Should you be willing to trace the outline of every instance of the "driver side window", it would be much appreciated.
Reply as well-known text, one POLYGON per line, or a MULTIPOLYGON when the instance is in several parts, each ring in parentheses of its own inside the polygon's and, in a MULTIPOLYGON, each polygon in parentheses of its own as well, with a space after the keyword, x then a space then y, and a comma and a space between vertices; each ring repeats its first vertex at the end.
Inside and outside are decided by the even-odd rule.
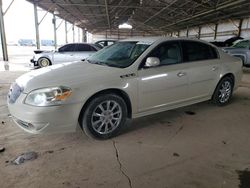
POLYGON ((181 49, 178 41, 174 41, 170 42, 166 42, 161 44, 157 47, 150 53, 148 57, 155 57, 159 58, 160 62, 160 65, 169 65, 181 63, 181 49))

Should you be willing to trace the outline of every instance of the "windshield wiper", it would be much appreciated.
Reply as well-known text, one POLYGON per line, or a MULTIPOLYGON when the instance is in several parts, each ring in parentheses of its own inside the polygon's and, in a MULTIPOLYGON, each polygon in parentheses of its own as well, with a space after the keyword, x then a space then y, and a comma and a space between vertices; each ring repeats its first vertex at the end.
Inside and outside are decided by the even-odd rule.
POLYGON ((114 64, 110 63, 106 62, 108 63, 104 63, 108 66, 120 68, 124 68, 124 66, 118 64, 114 64))
POLYGON ((108 65, 104 63, 99 61, 91 61, 87 59, 84 60, 88 62, 88 63, 100 65, 106 66, 108 65))

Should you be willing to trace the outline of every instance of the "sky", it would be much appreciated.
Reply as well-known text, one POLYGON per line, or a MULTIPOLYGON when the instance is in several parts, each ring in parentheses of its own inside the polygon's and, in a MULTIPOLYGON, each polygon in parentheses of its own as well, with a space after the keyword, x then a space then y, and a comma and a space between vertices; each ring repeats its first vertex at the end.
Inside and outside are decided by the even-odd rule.
MULTIPOLYGON (((7 42, 16 42, 20 39, 36 39, 35 32, 34 5, 24 0, 15 0, 14 2, 4 17, 6 36, 7 42)), ((54 40, 54 36, 52 20, 53 15, 49 13, 42 22, 39 26, 40 40, 46 39, 49 40, 54 40)), ((58 44, 65 44, 65 26, 64 21, 57 31, 57 36, 58 44)), ((47 12, 42 9, 38 8, 38 20, 40 21, 45 14, 47 12)), ((3 0, 3 13, 5 11, 11 1, 12 0, 3 0)), ((68 41, 73 43, 73 32, 71 28, 68 33, 68 41)), ((78 42, 78 29, 79 28, 75 27, 75 41, 78 42)), ((58 26, 62 19, 57 19, 57 24, 58 26)), ((82 33, 80 29, 80 41, 82 33)), ((68 28, 72 27, 68 23, 68 28)))

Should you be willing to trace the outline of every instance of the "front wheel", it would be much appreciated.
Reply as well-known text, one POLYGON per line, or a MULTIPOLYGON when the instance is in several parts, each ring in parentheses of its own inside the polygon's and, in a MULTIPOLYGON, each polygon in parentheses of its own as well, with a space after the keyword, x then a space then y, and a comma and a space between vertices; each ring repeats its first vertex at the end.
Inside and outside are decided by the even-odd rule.
POLYGON ((229 103, 232 96, 233 88, 233 81, 230 77, 226 77, 222 79, 217 86, 212 99, 214 103, 220 106, 221 106, 225 105, 229 103))
POLYGON ((41 67, 46 67, 50 65, 50 60, 47 58, 40 58, 38 61, 38 62, 39 67, 43 68, 41 67))
POLYGON ((83 129, 88 136, 101 139, 107 139, 113 137, 118 134, 122 127, 125 125, 127 116, 127 108, 126 104, 122 98, 114 94, 106 94, 98 96, 91 101, 85 111, 81 120, 82 126, 83 129))

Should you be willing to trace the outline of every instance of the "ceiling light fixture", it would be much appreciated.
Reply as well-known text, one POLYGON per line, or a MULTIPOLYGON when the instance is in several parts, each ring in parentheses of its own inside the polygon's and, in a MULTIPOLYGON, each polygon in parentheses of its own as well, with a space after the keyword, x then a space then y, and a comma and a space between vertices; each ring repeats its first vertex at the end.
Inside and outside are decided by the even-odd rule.
POLYGON ((60 14, 57 8, 55 8, 53 14, 55 15, 59 15, 60 14))
POLYGON ((117 27, 120 29, 132 29, 132 25, 131 25, 127 23, 122 23, 124 24, 121 24, 117 27))

